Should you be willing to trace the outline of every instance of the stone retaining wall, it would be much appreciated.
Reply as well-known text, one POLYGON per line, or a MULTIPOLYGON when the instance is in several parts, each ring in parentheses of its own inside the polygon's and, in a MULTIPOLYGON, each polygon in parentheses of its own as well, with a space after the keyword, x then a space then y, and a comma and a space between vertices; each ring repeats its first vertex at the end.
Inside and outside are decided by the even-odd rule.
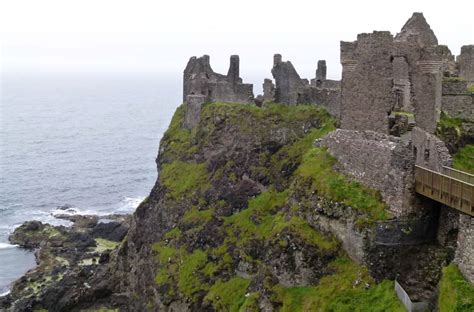
POLYGON ((341 166, 341 170, 347 175, 351 176, 366 186, 380 191, 384 200, 389 204, 391 212, 397 217, 409 214, 412 210, 414 197, 414 156, 410 144, 396 137, 383 134, 371 131, 358 131, 338 129, 332 132, 322 139, 322 144, 328 148, 329 153, 337 159, 341 166))
POLYGON ((466 278, 472 283, 474 283, 474 218, 467 215, 461 215, 459 220, 458 247, 456 251, 456 255, 455 260, 458 265, 460 270, 466 278))

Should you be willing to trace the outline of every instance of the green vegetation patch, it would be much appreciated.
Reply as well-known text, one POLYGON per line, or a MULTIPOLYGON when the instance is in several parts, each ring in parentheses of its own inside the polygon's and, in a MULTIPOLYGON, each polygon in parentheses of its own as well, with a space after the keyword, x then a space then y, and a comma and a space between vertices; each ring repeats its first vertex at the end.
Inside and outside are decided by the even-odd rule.
POLYGON ((210 289, 206 296, 204 300, 212 303, 213 307, 218 311, 224 311, 237 312, 244 303, 250 305, 251 303, 246 301, 245 294, 246 296, 246 291, 251 281, 247 279, 239 277, 234 277, 226 281, 218 280, 210 289))
POLYGON ((210 286, 207 281, 206 275, 204 272, 208 267, 208 257, 205 251, 198 249, 191 253, 187 252, 184 248, 175 248, 167 246, 162 243, 153 244, 153 250, 157 253, 157 257, 162 267, 157 273, 155 277, 155 282, 160 286, 167 285, 171 287, 177 287, 177 290, 190 300, 195 300, 200 293, 209 290, 210 286))
POLYGON ((180 105, 177 109, 174 114, 167 130, 163 136, 162 143, 166 146, 163 146, 163 153, 160 157, 164 159, 182 159, 187 157, 192 154, 196 151, 197 147, 192 144, 191 139, 192 135, 191 131, 182 127, 184 119, 185 113, 185 105, 180 105))
MULTIPOLYGON (((292 106, 267 103, 264 107, 223 103, 208 103, 203 106, 200 124, 191 131, 180 128, 185 114, 182 106, 178 109, 164 137, 161 158, 160 182, 166 187, 170 203, 190 199, 186 211, 178 224, 165 235, 166 240, 152 245, 159 267, 154 280, 165 295, 172 299, 179 297, 195 302, 203 300, 219 311, 249 311, 258 310, 259 293, 246 293, 252 280, 235 276, 235 267, 238 261, 244 261, 255 268, 264 270, 264 264, 252 251, 260 247, 287 247, 287 236, 307 247, 315 247, 326 263, 340 255, 339 242, 332 236, 324 235, 311 226, 300 213, 308 207, 315 207, 310 202, 314 193, 335 201, 340 201, 358 211, 366 219, 386 219, 385 206, 379 194, 349 180, 334 170, 335 160, 323 149, 313 147, 314 141, 335 129, 335 122, 325 110, 311 105, 292 106), (204 198, 204 193, 225 174, 226 180, 236 184, 241 178, 236 168, 238 160, 231 159, 209 172, 205 163, 194 163, 200 157, 189 157, 207 143, 212 144, 227 126, 233 131, 232 136, 239 136, 244 142, 251 136, 263 143, 279 135, 285 138, 286 145, 260 149, 253 155, 249 176, 264 181, 264 191, 248 201, 248 207, 228 216, 229 202, 214 199, 209 203, 204 198), (215 235, 224 239, 212 241, 212 247, 205 244, 194 250, 185 243, 199 236, 203 226, 215 220, 215 235), (295 202, 295 197, 308 198, 308 203, 295 202)), ((284 288, 280 285, 273 289, 277 301, 282 302, 284 311, 304 311, 306 307, 337 307, 360 306, 372 300, 380 301, 376 306, 391 308, 396 304, 389 305, 393 291, 393 284, 389 283, 375 286, 365 270, 349 260, 343 259, 332 263, 329 272, 337 272, 322 279, 319 285, 307 287, 284 288), (354 294, 360 302, 348 298, 354 294), (372 285, 368 288, 364 286, 368 283, 372 285)))
POLYGON ((376 285, 365 268, 346 258, 339 258, 330 265, 336 273, 323 277, 317 286, 284 288, 281 286, 274 287, 274 300, 282 304, 280 311, 284 312, 303 311, 395 311, 405 312, 404 307, 398 299, 394 290, 394 282, 386 281, 376 285))
POLYGON ((325 251, 334 251, 338 248, 338 243, 333 237, 325 236, 313 228, 305 221, 299 217, 295 216, 288 218, 280 210, 286 204, 288 197, 288 192, 283 192, 279 193, 273 190, 270 190, 261 194, 249 202, 249 208, 245 209, 226 218, 225 222, 228 227, 227 232, 228 239, 237 246, 242 247, 246 246, 252 239, 265 240, 270 240, 277 237, 281 232, 288 231, 297 236, 309 244, 325 251))
POLYGON ((303 160, 297 171, 300 176, 312 178, 313 185, 318 193, 323 196, 334 201, 341 202, 355 209, 364 214, 364 219, 369 220, 383 220, 388 219, 387 206, 382 200, 380 193, 365 187, 357 182, 351 181, 346 177, 336 172, 333 168, 336 161, 328 152, 321 148, 312 148, 304 155, 303 160))
POLYGON ((474 174, 474 145, 472 144, 468 144, 462 148, 454 155, 453 160, 453 168, 473 174, 474 174))
POLYGON ((160 180, 168 190, 167 196, 173 199, 179 199, 190 196, 196 192, 202 192, 210 187, 210 182, 205 163, 198 164, 179 161, 175 161, 169 164, 164 164, 161 169, 160 176, 160 180))
POLYGON ((440 282, 440 286, 438 302, 440 312, 468 312, 474 311, 474 286, 471 284, 464 278, 456 265, 453 263, 443 269, 443 274, 440 282))

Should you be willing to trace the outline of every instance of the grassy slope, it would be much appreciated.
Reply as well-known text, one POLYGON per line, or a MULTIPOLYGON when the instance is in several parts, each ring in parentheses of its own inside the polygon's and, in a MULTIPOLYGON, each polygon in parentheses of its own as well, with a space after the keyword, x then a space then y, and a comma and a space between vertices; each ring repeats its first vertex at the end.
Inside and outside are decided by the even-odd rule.
MULTIPOLYGON (((339 245, 337 241, 318 232, 299 216, 287 217, 282 208, 289 205, 289 194, 293 191, 292 184, 299 179, 309 179, 311 186, 305 192, 315 192, 332 200, 342 202, 361 213, 363 221, 387 218, 385 207, 377 193, 347 179, 332 169, 336 161, 323 149, 313 147, 313 141, 334 129, 334 122, 327 114, 314 106, 289 106, 273 104, 263 108, 250 105, 239 105, 219 103, 205 105, 202 114, 202 121, 224 115, 237 125, 242 125, 240 131, 248 134, 259 130, 246 123, 247 119, 265 122, 276 120, 281 123, 319 117, 323 122, 320 128, 309 130, 305 136, 282 148, 272 156, 269 168, 257 168, 272 178, 272 173, 282 171, 291 163, 300 164, 289 179, 288 189, 278 192, 271 187, 250 201, 248 208, 227 217, 222 217, 222 224, 215 232, 225 233, 226 237, 222 245, 204 250, 198 249, 191 251, 177 243, 184 234, 178 227, 168 233, 165 241, 156 242, 153 247, 161 267, 156 276, 156 283, 171 296, 180 293, 190 300, 195 300, 205 292, 204 300, 219 310, 237 311, 241 309, 252 310, 259 295, 255 293, 245 295, 251 280, 238 277, 222 277, 219 273, 231 269, 233 264, 229 250, 238 248, 242 258, 250 262, 254 261, 245 248, 254 240, 274 240, 282 231, 288 231, 308 244, 315 246, 322 252, 337 252, 339 245)), ((273 288, 275 302, 281 302, 281 311, 299 311, 315 304, 337 312, 352 309, 370 311, 395 310, 400 309, 400 305, 394 295, 392 283, 386 282, 375 286, 365 270, 349 260, 341 253, 340 258, 333 263, 334 273, 322 279, 319 285, 308 287, 285 288, 278 286, 273 288), (366 290, 365 284, 372 285, 366 290)), ((163 165, 160 180, 167 188, 171 201, 194 195, 210 187, 210 177, 205 165, 186 160, 189 156, 198 151, 198 146, 192 143, 197 140, 198 130, 189 131, 181 128, 185 110, 179 107, 164 137, 165 146, 162 156, 167 162, 163 165)), ((213 217, 214 212, 222 203, 217 202, 204 209, 190 208, 183 219, 189 231, 197 231, 213 217)))
POLYGON ((439 298, 438 303, 440 312, 470 312, 474 311, 474 286, 465 279, 464 278, 455 264, 451 264, 443 269, 443 275, 440 284, 439 298))

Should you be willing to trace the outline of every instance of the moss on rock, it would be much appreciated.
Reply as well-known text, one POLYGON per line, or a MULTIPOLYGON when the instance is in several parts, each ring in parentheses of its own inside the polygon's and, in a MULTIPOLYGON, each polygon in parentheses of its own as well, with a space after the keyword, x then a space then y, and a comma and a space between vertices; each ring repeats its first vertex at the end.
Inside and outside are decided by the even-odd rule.
MULTIPOLYGON (((319 196, 340 202, 349 209, 355 209, 363 220, 377 220, 386 218, 385 207, 379 194, 350 181, 332 169, 337 162, 323 149, 313 147, 313 141, 335 129, 335 121, 321 108, 310 105, 290 106, 270 103, 263 107, 223 103, 208 103, 203 106, 200 122, 192 131, 180 129, 184 115, 182 107, 178 109, 163 139, 158 163, 161 169, 159 181, 164 188, 166 206, 180 216, 153 247, 157 263, 155 281, 166 302, 184 299, 195 308, 211 305, 217 310, 238 311, 255 311, 262 294, 274 294, 276 306, 291 307, 294 296, 311 300, 304 293, 325 294, 321 285, 331 284, 334 294, 331 303, 340 295, 345 301, 359 273, 364 270, 349 260, 327 264, 344 255, 337 240, 329 234, 318 231, 301 212, 314 209, 313 196, 319 196), (303 278, 308 287, 283 287, 276 277, 281 270, 292 281, 292 274, 307 274, 294 265, 295 261, 304 261, 300 265, 316 272, 307 278, 303 278), (303 201, 295 202, 295 192, 304 197, 303 201), (268 279, 273 281, 266 287, 262 281, 268 279), (337 272, 327 277, 319 278, 332 272, 337 272)), ((366 290, 362 285, 352 294, 361 298, 360 305, 376 298, 383 300, 382 307, 397 306, 386 283, 366 290)), ((365 270, 364 279, 372 283, 365 270)))

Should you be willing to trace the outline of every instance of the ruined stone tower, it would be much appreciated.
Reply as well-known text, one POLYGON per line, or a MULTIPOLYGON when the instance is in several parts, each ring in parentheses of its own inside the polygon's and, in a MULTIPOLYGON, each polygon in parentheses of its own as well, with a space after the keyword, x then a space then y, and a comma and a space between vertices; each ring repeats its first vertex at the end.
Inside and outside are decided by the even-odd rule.
POLYGON ((363 130, 372 130, 384 133, 390 133, 390 117, 397 112, 413 113, 417 125, 430 133, 434 132, 441 111, 442 83, 443 73, 454 73, 455 67, 454 57, 446 46, 439 45, 435 35, 421 13, 414 13, 399 33, 394 37, 388 32, 374 32, 370 34, 359 34, 357 40, 353 42, 341 42, 341 63, 343 67, 342 78, 341 121, 341 127, 346 129, 363 130))
POLYGON ((183 101, 186 101, 188 95, 201 95, 205 97, 206 101, 217 101, 239 103, 252 103, 254 98, 253 93, 253 84, 244 84, 239 76, 239 56, 235 55, 230 57, 230 64, 228 74, 224 75, 214 72, 211 67, 208 54, 198 58, 194 57, 196 56, 191 57, 184 71, 183 78, 183 101))

